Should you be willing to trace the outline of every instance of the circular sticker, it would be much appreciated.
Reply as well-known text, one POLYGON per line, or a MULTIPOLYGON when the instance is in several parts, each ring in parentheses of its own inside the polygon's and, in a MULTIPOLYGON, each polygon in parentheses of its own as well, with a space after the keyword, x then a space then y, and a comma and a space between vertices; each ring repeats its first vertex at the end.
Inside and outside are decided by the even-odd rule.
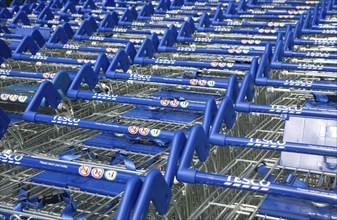
POLYGON ((180 101, 180 106, 183 108, 187 108, 189 104, 189 102, 187 101, 182 101, 181 103, 180 101))
POLYGON ((234 66, 234 63, 227 63, 227 66, 231 68, 232 67, 234 66))
POLYGON ((1 96, 0 96, 3 101, 7 101, 9 97, 9 94, 1 94, 1 96))
POLYGON ((158 137, 160 135, 161 131, 162 130, 156 129, 151 129, 150 134, 154 137, 158 137))
POLYGON ((104 169, 102 168, 93 168, 91 172, 91 174, 94 178, 99 179, 101 179, 104 173, 104 169))
POLYGON ((91 167, 89 166, 84 165, 80 166, 79 170, 79 174, 82 176, 89 176, 89 175, 91 171, 91 167))
POLYGON ((197 85, 198 81, 197 79, 191 79, 190 82, 191 85, 193 86, 197 85))
MULTIPOLYGON (((226 63, 219 63, 218 65, 223 68, 226 66, 226 63)), ((200 80, 199 83, 200 85, 200 80)))
POLYGON ((241 40, 242 44, 247 44, 248 40, 241 40))
POLYGON ((262 33, 266 30, 262 29, 258 29, 259 34, 260 33, 262 33))
POLYGON ((167 106, 169 104, 169 100, 165 99, 162 99, 160 102, 162 106, 167 106))
POLYGON ((175 100, 174 100, 170 101, 171 108, 172 107, 177 107, 179 105, 179 101, 175 100))
POLYGON ((250 44, 254 44, 254 40, 249 40, 248 43, 250 44))
POLYGON ((84 59, 83 62, 85 63, 89 63, 91 61, 87 59, 84 59))
POLYGON ((77 59, 78 64, 79 63, 82 63, 83 61, 83 59, 77 59))
POLYGON ((229 48, 228 51, 230 53, 234 53, 235 52, 235 48, 229 48))
POLYGON ((9 96, 9 100, 13 102, 16 102, 18 98, 18 95, 14 94, 13 94, 9 96))
POLYGON ((238 54, 240 54, 242 51, 242 49, 240 48, 236 48, 235 52, 238 54))
POLYGON ((215 81, 214 81, 211 80, 207 82, 207 84, 209 87, 213 87, 215 85, 215 81))
POLYGON ((243 49, 243 53, 247 54, 249 51, 249 49, 243 49))
POLYGON ((261 40, 255 40, 255 44, 260 44, 261 42, 261 40))
POLYGON ((54 78, 56 74, 55 73, 51 73, 50 76, 51 80, 52 79, 54 78))
POLYGON ((116 179, 117 175, 117 171, 111 170, 107 170, 104 174, 105 179, 106 179, 110 181, 114 181, 116 179))
POLYGON ((138 132, 139 128, 136 126, 129 126, 128 129, 129 133, 134 134, 136 134, 138 132))
POLYGON ((215 67, 219 64, 216 62, 211 62, 211 66, 214 67, 215 67))
POLYGON ((48 79, 50 77, 50 73, 46 72, 48 73, 43 73, 43 78, 48 79))
POLYGON ((19 102, 23 103, 27 100, 27 96, 19 96, 18 99, 19 102))
POLYGON ((198 84, 201 86, 205 86, 207 82, 206 80, 199 80, 198 84))
POLYGON ((106 48, 106 51, 109 52, 117 52, 117 49, 115 48, 106 48))
POLYGON ((145 127, 141 127, 139 130, 139 133, 143 136, 145 136, 149 134, 150 130, 150 129, 145 127))

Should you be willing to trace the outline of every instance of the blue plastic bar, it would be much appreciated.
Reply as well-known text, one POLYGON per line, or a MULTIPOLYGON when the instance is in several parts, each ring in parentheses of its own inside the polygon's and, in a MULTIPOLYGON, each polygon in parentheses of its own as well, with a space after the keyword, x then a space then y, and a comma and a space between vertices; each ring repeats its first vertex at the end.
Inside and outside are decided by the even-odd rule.
POLYGON ((292 142, 288 142, 269 140, 260 139, 252 138, 243 138, 239 137, 229 136, 225 134, 215 134, 210 136, 210 143, 219 146, 234 146, 247 148, 251 148, 263 150, 270 150, 286 152, 292 152, 310 154, 335 157, 337 154, 337 147, 335 146, 316 145, 310 144, 304 144, 292 142))
POLYGON ((175 78, 162 76, 146 75, 130 74, 124 73, 120 73, 115 71, 113 72, 107 72, 106 74, 107 78, 112 79, 127 80, 131 80, 148 82, 152 82, 168 84, 184 85, 191 86, 205 87, 214 88, 227 88, 228 86, 228 79, 210 80, 211 82, 204 80, 204 82, 198 82, 201 80, 195 79, 175 78))
POLYGON ((336 193, 327 191, 310 188, 305 188, 290 186, 282 184, 270 182, 269 181, 243 178, 232 176, 213 174, 197 171, 196 170, 195 177, 192 183, 205 184, 213 185, 222 187, 235 189, 244 190, 266 194, 278 195, 302 199, 331 204, 337 204, 337 197, 336 193))
POLYGON ((50 74, 48 74, 41 72, 30 72, 15 70, 0 70, 0 75, 10 77, 23 77, 30 78, 41 79, 45 79, 50 77, 50 74))
POLYGON ((336 111, 331 110, 327 109, 318 109, 302 107, 293 107, 278 105, 268 105, 254 104, 249 102, 245 102, 246 91, 250 89, 250 88, 254 86, 253 77, 251 74, 246 74, 242 83, 235 106, 235 110, 241 112, 257 112, 269 114, 275 114, 282 115, 280 114, 289 115, 295 115, 315 117, 330 118, 337 118, 336 111))
POLYGON ((110 102, 121 103, 137 105, 143 105, 154 106, 164 108, 168 108, 185 110, 200 111, 204 111, 205 109, 205 104, 200 104, 187 101, 185 101, 185 105, 178 105, 174 107, 169 104, 163 104, 165 100, 157 99, 145 98, 130 96, 111 95, 99 94, 91 92, 83 91, 78 91, 75 98, 79 99, 94 100, 99 101, 110 102))
POLYGON ((131 42, 135 44, 142 44, 143 40, 138 38, 133 38, 135 39, 129 38, 113 38, 97 36, 89 36, 75 35, 74 38, 76 40, 85 41, 83 40, 95 41, 111 43, 126 43, 131 42))
MULTIPOLYGON (((18 166, 22 166, 37 169, 46 170, 59 172, 66 173, 74 175, 83 176, 79 173, 80 168, 87 169, 86 174, 88 178, 95 178, 91 172, 94 167, 88 165, 84 165, 55 160, 45 159, 34 157, 28 156, 13 154, 0 153, 0 162, 3 163, 13 164, 18 166)), ((135 174, 124 172, 119 170, 114 181, 119 182, 127 182, 131 178, 135 176, 135 174)), ((110 169, 99 168, 105 173, 112 170, 110 169)), ((105 178, 105 175, 103 175, 106 180, 110 180, 105 178)), ((141 179, 145 177, 140 176, 141 179)))
MULTIPOLYGON (((337 204, 337 194, 334 192, 327 191, 310 188, 306 188, 296 187, 268 181, 266 180, 261 180, 216 174, 210 173, 202 172, 191 167, 194 151, 200 152, 201 150, 206 156, 209 150, 209 143, 205 140, 202 140, 208 138, 203 134, 203 130, 200 126, 196 125, 192 129, 183 152, 177 173, 177 179, 183 182, 195 184, 205 184, 229 188, 251 191, 266 194, 278 195, 303 199, 317 202, 321 202, 331 204, 337 204)), ((207 157, 200 161, 205 161, 207 157)))

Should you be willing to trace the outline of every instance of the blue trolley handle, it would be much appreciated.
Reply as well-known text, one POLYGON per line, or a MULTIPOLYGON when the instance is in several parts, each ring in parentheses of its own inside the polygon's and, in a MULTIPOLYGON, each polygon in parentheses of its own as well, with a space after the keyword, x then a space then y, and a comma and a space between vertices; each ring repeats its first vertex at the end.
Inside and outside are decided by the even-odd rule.
MULTIPOLYGON (((255 104, 245 101, 246 96, 246 92, 254 90, 254 82, 252 74, 247 73, 245 76, 238 95, 238 98, 235 105, 235 110, 241 112, 259 112, 268 114, 289 115, 307 116, 325 118, 337 118, 336 111, 326 109, 320 110, 322 109, 312 109, 303 107, 293 107, 277 105, 265 105, 255 104)), ((253 97, 248 97, 251 98, 253 97)))
MULTIPOLYGON (((138 105, 146 105, 159 107, 164 108, 170 108, 191 110, 198 111, 205 111, 206 105, 187 101, 181 102, 174 100, 171 101, 167 100, 156 99, 137 97, 130 96, 112 95, 102 94, 96 93, 89 91, 83 91, 79 89, 82 82, 88 84, 90 89, 94 89, 98 82, 99 78, 99 73, 94 71, 91 66, 92 65, 87 64, 82 66, 72 82, 70 82, 70 86, 67 92, 67 97, 75 99, 81 99, 102 101, 109 102, 124 103, 138 105), (169 102, 175 102, 175 104, 167 103, 169 102)), ((68 75, 61 78, 71 81, 71 80, 67 73, 63 71, 60 74, 68 75)))
POLYGON ((219 146, 235 146, 260 149, 293 152, 311 154, 327 156, 337 156, 337 147, 335 146, 318 145, 310 144, 305 144, 293 142, 287 142, 271 140, 260 139, 250 138, 244 138, 232 136, 225 134, 219 134, 224 120, 227 128, 227 129, 231 129, 234 125, 236 113, 233 107, 233 102, 230 97, 226 96, 220 105, 220 106, 213 123, 209 138, 211 144, 215 144, 219 146))
MULTIPOLYGON (((72 162, 67 162, 56 160, 48 159, 44 159, 36 157, 29 156, 16 154, 8 154, 0 151, 0 162, 3 163, 13 164, 19 166, 27 167, 36 169, 52 171, 66 173, 68 174, 82 176, 90 178, 95 178, 95 174, 93 174, 94 167, 87 165, 79 164, 72 162)), ((127 182, 131 178, 137 174, 129 172, 118 171, 118 175, 114 181, 119 182, 127 182)), ((106 178, 105 174, 109 169, 97 167, 103 175, 104 179, 108 180, 111 178, 106 178)))
MULTIPOLYGON (((167 130, 153 129, 145 127, 140 127, 132 125, 129 126, 125 125, 100 122, 89 120, 66 117, 55 115, 49 115, 38 113, 37 111, 43 100, 45 99, 52 108, 55 109, 57 108, 62 99, 56 88, 54 86, 50 81, 45 81, 41 83, 41 84, 23 114, 23 119, 27 121, 36 122, 66 126, 89 129, 98 130, 102 131, 116 133, 114 132, 140 136, 147 137, 153 137, 167 139, 171 139, 175 133, 167 130)), ((206 104, 203 125, 207 133, 217 111, 217 107, 214 100, 210 99, 206 104)))
MULTIPOLYGON (((337 90, 337 84, 334 82, 330 81, 320 81, 314 80, 316 81, 291 80, 275 79, 269 78, 269 77, 271 66, 277 69, 281 68, 277 64, 277 66, 271 64, 270 61, 271 57, 270 59, 272 53, 270 44, 267 44, 265 52, 261 58, 260 64, 257 71, 255 81, 257 86, 276 86, 298 88, 310 89, 331 90, 337 90)), ((279 53, 282 47, 282 42, 278 42, 280 43, 277 43, 277 47, 275 53, 279 53)))
POLYGON ((284 55, 284 50, 283 41, 281 40, 279 41, 278 41, 275 47, 273 55, 271 61, 271 67, 279 69, 283 69, 300 70, 320 71, 324 71, 337 72, 337 67, 333 66, 329 66, 316 64, 305 64, 307 63, 301 64, 287 63, 283 62, 285 56, 284 55))
POLYGON ((82 119, 64 117, 62 116, 41 114, 37 112, 38 109, 44 97, 49 104, 50 104, 52 108, 56 109, 58 105, 62 99, 60 95, 52 83, 48 81, 43 81, 34 96, 32 100, 27 107, 23 115, 23 119, 27 121, 36 122, 66 126, 97 130, 109 132, 113 132, 129 134, 141 136, 150 136, 169 139, 173 137, 173 132, 165 130, 153 129, 143 127, 139 127, 131 125, 130 126, 117 124, 108 123, 82 119))
MULTIPOLYGON (((127 54, 126 51, 120 49, 116 54, 111 63, 106 73, 106 77, 110 79, 130 80, 150 82, 154 82, 168 84, 184 85, 191 86, 203 87, 216 88, 228 88, 228 82, 226 79, 214 81, 212 80, 208 81, 195 79, 175 78, 159 76, 134 74, 130 74, 126 73, 132 63, 127 54), (121 73, 115 70, 119 67, 125 72, 121 73)), ((151 51, 146 53, 153 53, 151 51)))
POLYGON ((202 172, 191 167, 194 150, 209 149, 207 138, 202 129, 199 125, 195 125, 192 129, 186 144, 177 173, 177 179, 182 182, 196 184, 205 184, 243 190, 251 191, 266 194, 270 194, 279 195, 303 199, 317 202, 321 202, 331 204, 337 204, 337 197, 336 193, 327 191, 308 188, 297 187, 285 185, 264 180, 260 180, 230 176, 202 172), (200 138, 205 139, 201 142, 200 138))
POLYGON ((134 63, 141 64, 154 64, 170 66, 180 66, 193 67, 200 68, 223 69, 240 69, 245 70, 250 69, 250 65, 249 64, 245 64, 230 62, 229 63, 225 62, 213 62, 191 61, 187 61, 168 59, 164 58, 164 59, 160 58, 156 59, 151 58, 154 56, 155 49, 152 42, 149 38, 146 38, 137 53, 134 60, 134 63))
POLYGON ((148 174, 143 183, 139 180, 133 179, 128 182, 116 215, 115 219, 128 219, 128 215, 134 204, 134 209, 132 214, 131 219, 145 219, 147 211, 151 200, 160 215, 164 215, 167 211, 169 207, 171 197, 171 193, 170 191, 172 187, 174 178, 176 174, 181 156, 183 150, 186 143, 186 138, 185 134, 181 131, 176 131, 174 136, 171 142, 169 156, 168 158, 164 176, 157 170, 151 170, 148 174), (140 191, 129 193, 128 188, 133 182, 135 186, 136 185, 140 185, 140 191))

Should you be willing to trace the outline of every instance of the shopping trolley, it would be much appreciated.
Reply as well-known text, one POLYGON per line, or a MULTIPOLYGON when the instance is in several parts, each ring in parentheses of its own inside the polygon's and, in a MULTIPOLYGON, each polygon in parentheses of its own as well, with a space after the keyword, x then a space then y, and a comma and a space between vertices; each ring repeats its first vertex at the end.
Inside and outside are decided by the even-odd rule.
POLYGON ((191 131, 189 138, 187 141, 177 173, 177 177, 179 181, 183 181, 191 183, 213 184, 222 187, 228 187, 230 188, 246 190, 277 195, 293 197, 319 202, 331 204, 336 204, 336 193, 317 189, 301 187, 296 187, 274 183, 264 179, 260 180, 250 179, 249 177, 245 178, 200 172, 190 167, 194 151, 195 149, 199 154, 208 155, 208 142, 203 130, 201 127, 196 125, 191 131), (196 138, 190 138, 194 136, 196 138))
POLYGON ((222 9, 218 8, 212 20, 212 25, 217 26, 223 27, 224 26, 241 26, 247 28, 251 27, 264 28, 272 28, 270 27, 279 28, 281 31, 288 24, 292 26, 294 26, 298 18, 296 18, 292 15, 254 15, 244 15, 246 14, 240 15, 231 15, 231 16, 236 18, 227 19, 224 17, 224 13, 222 9), (249 21, 250 17, 252 17, 253 21, 249 21))
MULTIPOLYGON (((116 219, 127 218, 134 206, 133 218, 138 219, 143 215, 147 213, 149 202, 153 201, 159 213, 163 213, 167 208, 170 195, 170 189, 169 185, 172 185, 174 172, 176 164, 174 157, 170 159, 167 165, 172 172, 166 172, 165 179, 159 171, 153 170, 144 178, 138 176, 134 174, 116 170, 106 169, 95 167, 91 167, 83 164, 69 163, 36 156, 23 155, 17 152, 14 154, 4 150, 1 154, 1 162, 11 164, 14 173, 19 177, 23 170, 13 168, 19 166, 41 169, 47 171, 39 172, 35 172, 31 169, 25 172, 26 177, 21 177, 21 184, 16 184, 14 177, 10 180, 2 179, 2 186, 6 188, 7 192, 2 191, 1 199, 7 198, 7 202, 1 205, 1 213, 6 216, 16 215, 23 216, 36 216, 43 219, 56 218, 72 218, 78 215, 76 219, 95 217, 113 217, 116 213, 117 202, 120 202, 120 206, 121 211, 117 212, 116 219), (86 205, 80 200, 85 198, 89 199, 86 202, 97 200, 94 204, 86 205), (66 185, 70 186, 75 184, 80 190, 70 188, 63 191, 66 185), (18 202, 14 198, 16 189, 18 189, 18 202), (130 177, 130 179, 124 187, 122 183, 130 177), (120 194, 124 190, 123 197, 121 201, 120 194), (162 186, 160 188, 154 187, 154 184, 162 186), (53 187, 46 188, 50 183, 53 187), (77 182, 82 178, 83 183, 77 182), (102 193, 106 196, 97 196, 102 193), (100 180, 103 176, 104 172, 104 180, 100 180), (140 198, 137 200, 138 193, 140 198), (91 192, 96 194, 85 193, 91 192), (51 193, 53 189, 55 193, 51 193), (97 185, 100 186, 98 190, 97 185)), ((181 145, 186 138, 182 133, 177 133, 171 143, 181 145)), ((2 136, 5 131, 9 123, 8 118, 1 115, 3 120, 1 120, 2 136)), ((7 169, 3 175, 9 171, 7 169)))
POLYGON ((267 45, 265 54, 262 56, 259 68, 257 71, 256 76, 255 83, 260 86, 278 86, 294 88, 298 88, 316 90, 336 90, 336 80, 334 76, 335 68, 333 61, 329 62, 330 58, 333 60, 334 54, 327 54, 326 57, 324 53, 310 52, 300 52, 289 50, 289 40, 285 46, 282 40, 278 41, 272 56, 271 55, 271 45, 267 45), (293 62, 284 62, 288 60, 293 62), (288 48, 287 51, 283 48, 288 48), (315 58, 320 56, 320 59, 315 58))
MULTIPOLYGON (((117 44, 117 43, 122 44, 126 44, 130 42, 136 45, 140 45, 145 37, 150 37, 153 41, 158 42, 158 38, 156 33, 152 32, 144 31, 128 31, 124 28, 121 29, 117 27, 115 28, 113 24, 109 23, 107 20, 103 20, 99 28, 94 20, 90 19, 83 22, 79 29, 78 29, 74 35, 74 40, 83 42, 87 41, 91 41, 96 42, 92 44, 106 44, 106 46, 111 46, 112 43, 117 44), (102 33, 98 32, 96 33, 97 30, 102 30, 102 33), (110 25, 105 25, 105 23, 108 24, 110 25)), ((133 60, 134 54, 132 58, 133 60)))
POLYGON ((326 3, 325 1, 321 1, 320 4, 316 4, 316 5, 313 17, 313 24, 312 22, 313 27, 319 27, 326 26, 325 24, 329 25, 333 25, 336 26, 336 17, 335 19, 336 12, 337 11, 333 10, 336 4, 334 1, 329 1, 326 3))

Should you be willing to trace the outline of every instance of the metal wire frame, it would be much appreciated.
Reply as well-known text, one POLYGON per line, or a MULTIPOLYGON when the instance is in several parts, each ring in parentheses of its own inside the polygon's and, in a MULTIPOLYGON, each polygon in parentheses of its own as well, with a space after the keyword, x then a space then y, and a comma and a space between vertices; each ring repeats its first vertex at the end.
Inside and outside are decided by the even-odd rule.
MULTIPOLYGON (((19 189, 25 188, 30 194, 30 196, 40 196, 53 195, 64 190, 63 188, 31 182, 29 178, 41 172, 36 170, 9 165, 2 165, 1 167, 0 182, 1 186, 0 195, 0 210, 19 215, 21 215, 24 213, 15 212, 13 210, 14 205, 18 202, 17 198, 19 189)), ((118 195, 114 197, 88 193, 75 188, 67 188, 71 193, 72 198, 74 199, 77 206, 76 215, 83 213, 86 213, 86 219, 105 219, 109 217, 113 217, 116 211, 116 206, 114 205, 120 201, 121 195, 118 195)), ((61 213, 65 207, 65 203, 57 203, 55 204, 50 204, 40 209, 30 208, 23 211, 26 215, 33 216, 38 216, 39 219, 61 219, 61 213)))
MULTIPOLYGON (((273 42, 276 41, 277 37, 277 35, 266 35, 260 34, 256 35, 246 34, 234 33, 230 33, 222 32, 224 33, 218 32, 213 32, 215 33, 198 31, 192 34, 193 37, 210 38, 226 39, 230 39, 245 40, 243 39, 252 40, 250 39, 257 40, 264 40, 273 42)), ((246 30, 251 30, 251 29, 243 27, 239 29, 246 30)), ((218 26, 215 25, 211 27, 217 28, 218 26)), ((251 47, 249 48, 253 47, 250 45, 251 46, 246 46, 247 48, 251 47)), ((208 45, 211 47, 214 45, 212 44, 208 45)), ((224 27, 220 27, 218 28, 222 28, 224 27)), ((227 27, 230 28, 230 27, 231 26, 227 27)), ((272 29, 273 28, 269 29, 272 30, 272 29)), ((256 48, 255 45, 254 48, 256 48)))
MULTIPOLYGON (((280 154, 279 152, 251 149, 245 149, 241 151, 234 147, 225 147, 234 151, 240 151, 229 163, 223 164, 223 169, 217 173, 222 174, 244 177, 248 178, 263 179, 256 171, 257 166, 262 162, 266 164, 270 171, 269 175, 273 175, 278 182, 284 182, 284 178, 289 174, 292 174, 313 188, 328 189, 331 187, 331 182, 336 182, 336 174, 334 173, 312 171, 308 170, 291 168, 278 165, 280 154)), ((199 208, 194 211, 188 218, 189 219, 254 219, 258 218, 267 219, 275 219, 275 217, 269 216, 263 216, 258 213, 258 209, 266 196, 261 194, 225 188, 217 188, 212 193, 199 208)), ((259 120, 254 122, 254 129, 243 127, 240 130, 240 135, 263 139, 281 140, 283 136, 284 121, 278 117, 267 115, 258 114, 259 120)), ((302 95, 298 94, 289 94, 286 97, 284 93, 272 104, 280 104, 293 105, 300 104, 303 100, 302 95)), ((251 124, 250 120, 254 121, 253 117, 243 117, 237 120, 248 120, 247 124, 251 124)), ((267 99, 274 96, 272 93, 271 97, 266 96, 267 99)), ((227 155, 219 155, 219 157, 224 157, 227 155)), ((248 114, 242 113, 251 116, 252 113, 248 114)))

